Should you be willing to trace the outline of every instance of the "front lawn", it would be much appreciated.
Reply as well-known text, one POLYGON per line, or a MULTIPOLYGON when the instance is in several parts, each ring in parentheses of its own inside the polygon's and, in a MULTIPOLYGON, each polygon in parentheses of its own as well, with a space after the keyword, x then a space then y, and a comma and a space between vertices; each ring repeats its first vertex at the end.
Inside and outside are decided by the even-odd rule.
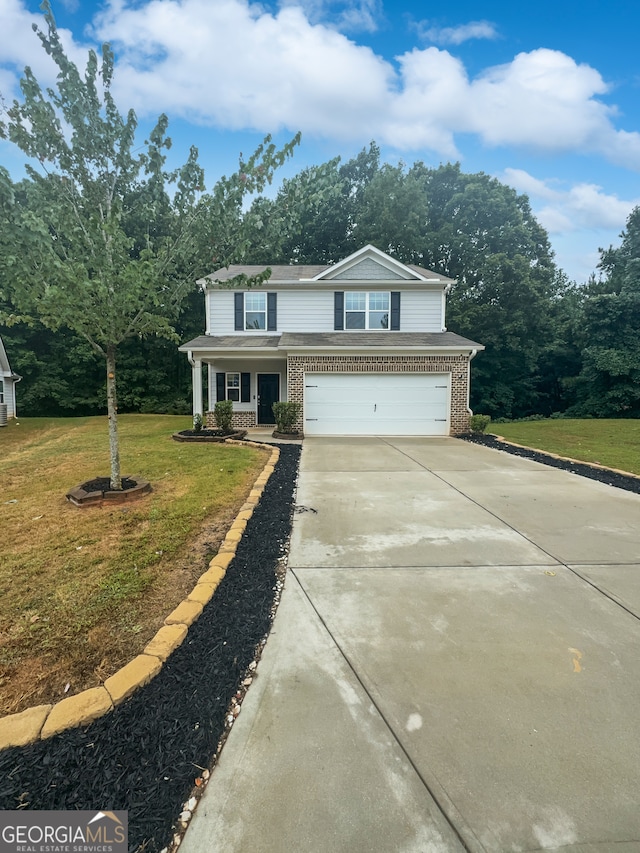
POLYGON ((188 417, 125 415, 120 417, 122 475, 139 475, 150 481, 154 492, 132 503, 118 506, 77 508, 65 501, 66 490, 86 480, 110 473, 106 418, 22 419, 0 429, 0 503, 2 507, 2 559, 0 567, 0 716, 97 685, 140 652, 161 625, 166 615, 188 594, 216 550, 269 455, 260 449, 219 444, 184 444, 171 441, 172 432, 192 426, 188 417))
POLYGON ((487 430, 510 441, 532 448, 591 463, 596 463, 640 475, 640 419, 551 419, 538 421, 490 424, 487 430))

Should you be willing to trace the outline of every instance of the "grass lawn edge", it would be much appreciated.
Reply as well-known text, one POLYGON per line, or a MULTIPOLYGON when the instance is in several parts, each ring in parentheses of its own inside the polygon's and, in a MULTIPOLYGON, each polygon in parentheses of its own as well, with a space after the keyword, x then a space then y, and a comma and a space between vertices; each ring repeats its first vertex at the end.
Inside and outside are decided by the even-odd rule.
POLYGON ((249 495, 231 525, 216 555, 210 560, 208 569, 200 578, 189 594, 166 618, 163 625, 147 645, 142 653, 115 672, 99 687, 93 687, 67 697, 52 705, 40 705, 0 718, 0 750, 16 746, 23 746, 51 736, 65 730, 87 724, 110 712, 139 688, 147 684, 157 675, 172 652, 183 642, 191 625, 196 621, 204 606, 213 596, 235 554, 248 520, 256 507, 280 455, 279 449, 267 444, 249 441, 231 442, 270 450, 271 455, 254 483, 249 495))
POLYGON ((599 463, 562 455, 536 447, 531 444, 526 445, 518 443, 496 433, 487 433, 494 436, 500 442, 510 446, 527 450, 533 450, 537 452, 559 460, 587 466, 592 468, 619 474, 640 480, 640 475, 634 473, 623 469, 615 468, 599 463))

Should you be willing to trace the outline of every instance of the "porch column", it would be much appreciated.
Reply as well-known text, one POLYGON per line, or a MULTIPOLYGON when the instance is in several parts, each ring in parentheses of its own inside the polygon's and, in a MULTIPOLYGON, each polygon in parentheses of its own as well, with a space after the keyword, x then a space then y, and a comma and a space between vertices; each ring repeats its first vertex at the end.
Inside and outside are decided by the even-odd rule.
POLYGON ((200 414, 204 417, 204 412, 202 406, 202 363, 201 359, 192 357, 191 352, 188 357, 192 367, 192 386, 193 408, 193 414, 200 414))

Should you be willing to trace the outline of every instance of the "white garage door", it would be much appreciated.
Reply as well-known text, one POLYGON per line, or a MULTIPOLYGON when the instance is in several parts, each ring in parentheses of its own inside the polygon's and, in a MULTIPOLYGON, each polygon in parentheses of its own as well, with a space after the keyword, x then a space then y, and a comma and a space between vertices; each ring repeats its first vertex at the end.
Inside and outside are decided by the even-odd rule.
POLYGON ((306 435, 449 435, 450 374, 318 374, 306 373, 305 377, 304 430, 306 435))

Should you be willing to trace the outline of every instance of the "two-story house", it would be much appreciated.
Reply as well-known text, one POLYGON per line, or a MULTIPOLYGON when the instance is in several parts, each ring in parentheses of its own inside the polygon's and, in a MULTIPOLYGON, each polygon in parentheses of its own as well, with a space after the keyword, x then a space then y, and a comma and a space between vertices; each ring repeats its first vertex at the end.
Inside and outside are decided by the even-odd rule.
POLYGON ((205 294, 206 333, 182 345, 193 368, 193 414, 207 412, 206 423, 213 426, 212 410, 217 400, 233 400, 235 426, 244 428, 275 423, 272 408, 274 401, 287 400, 303 404, 298 427, 306 435, 456 435, 468 429, 470 361, 483 346, 446 330, 445 320, 446 296, 454 280, 414 265, 405 265, 370 245, 331 266, 302 265, 272 266, 271 278, 264 285, 241 291, 224 284, 241 273, 254 276, 264 268, 238 265, 216 271, 198 282, 205 294), (202 369, 208 370, 208 399, 203 401, 202 369))

